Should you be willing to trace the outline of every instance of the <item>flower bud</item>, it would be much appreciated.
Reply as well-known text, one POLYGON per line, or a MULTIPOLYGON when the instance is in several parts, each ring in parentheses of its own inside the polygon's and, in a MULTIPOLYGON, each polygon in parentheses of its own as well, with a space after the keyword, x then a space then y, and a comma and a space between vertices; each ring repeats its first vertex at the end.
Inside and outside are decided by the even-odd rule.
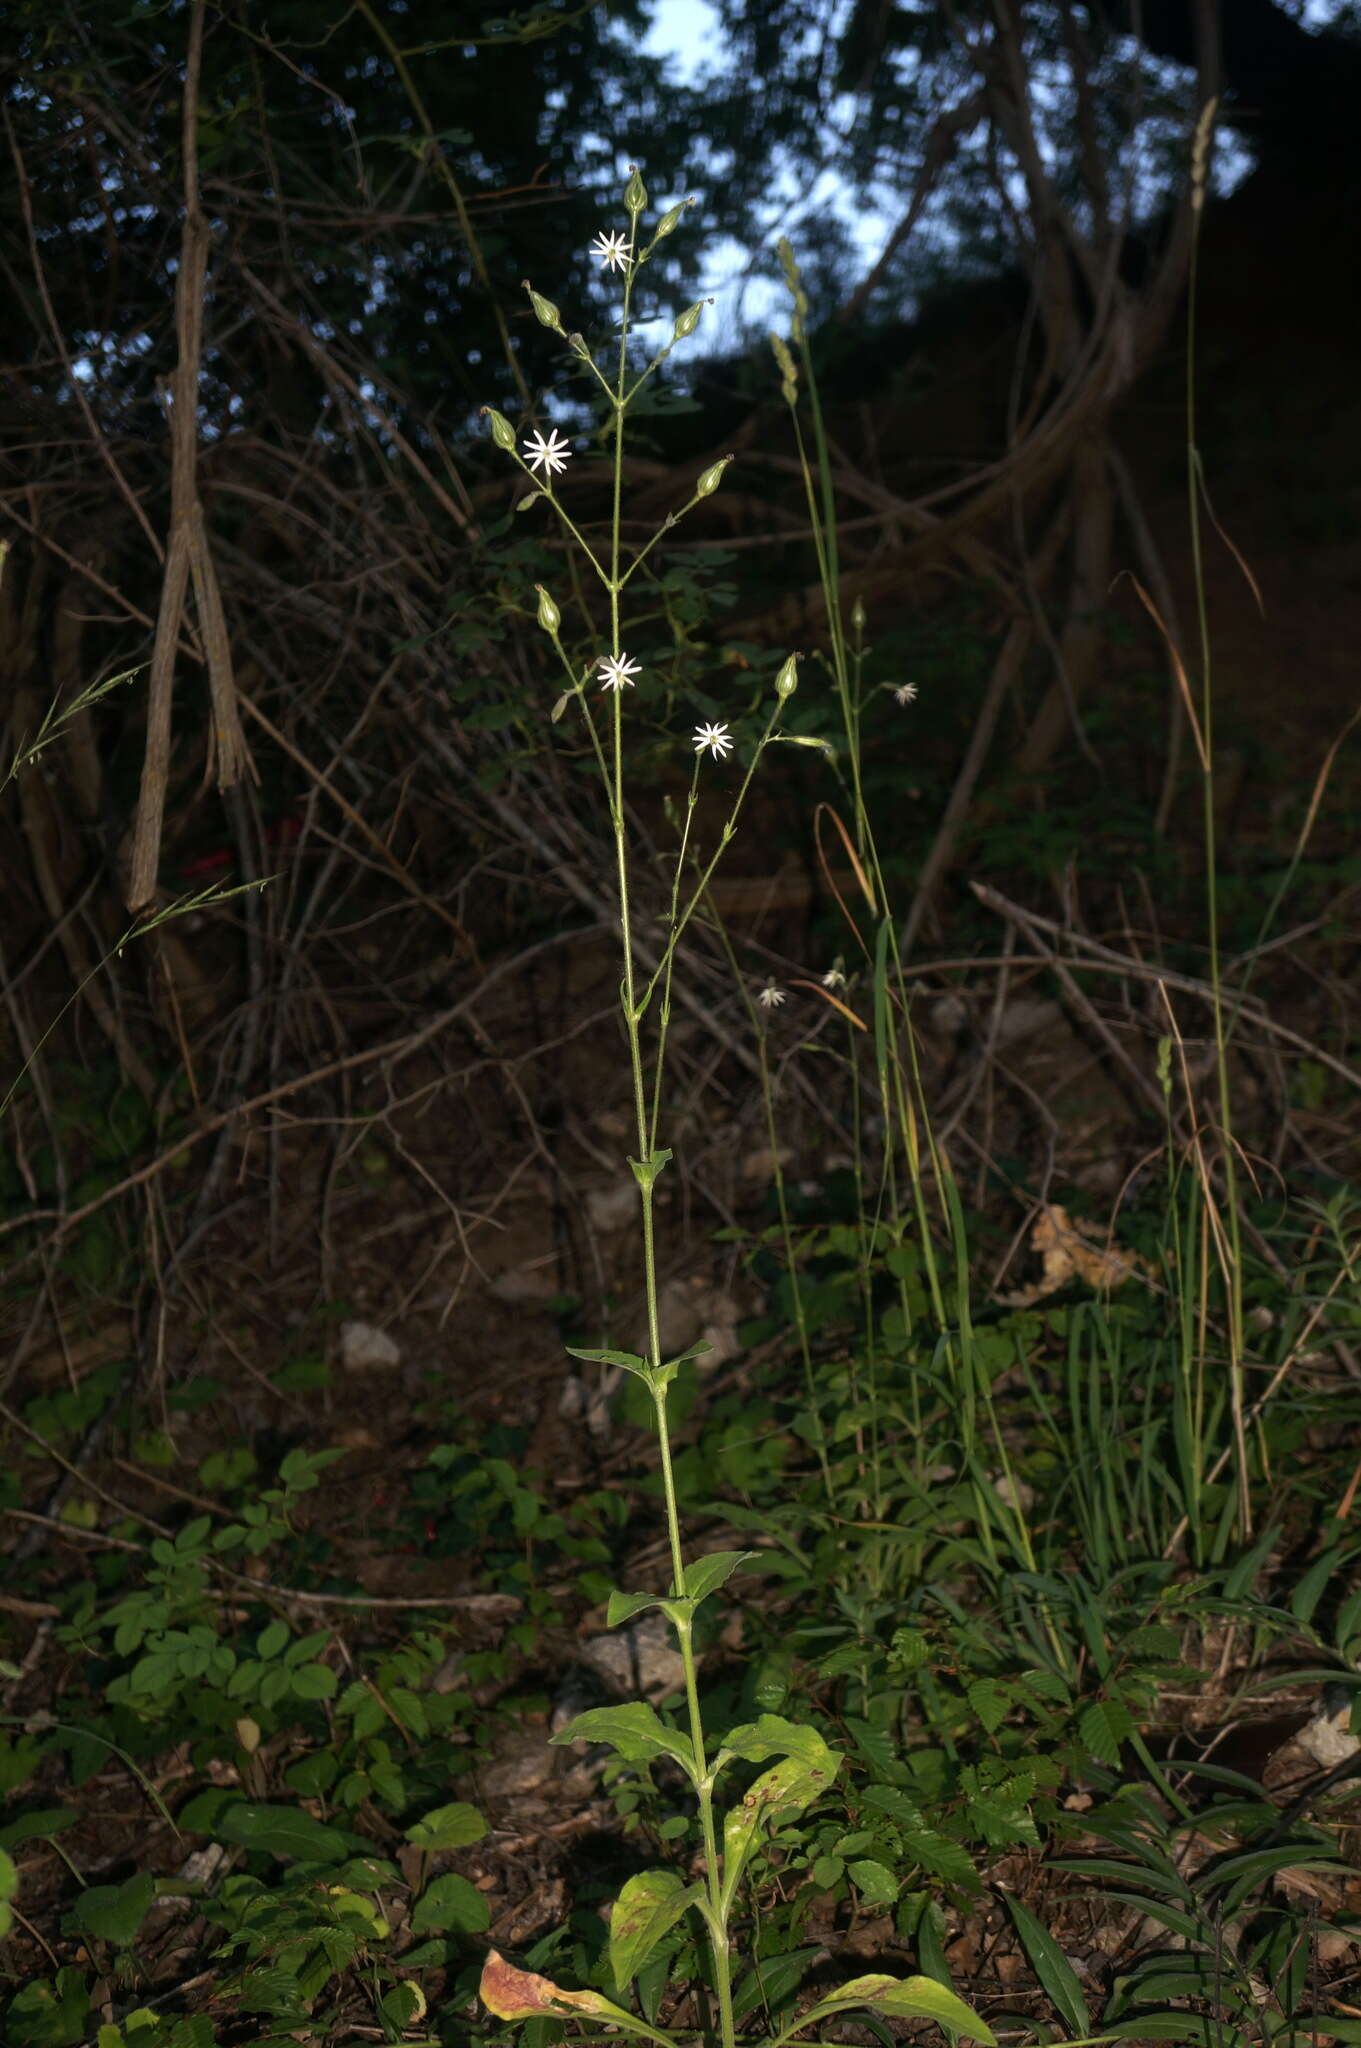
POLYGON ((544 586, 535 585, 538 595, 538 624, 551 635, 556 635, 561 623, 560 610, 544 586))
POLYGON ((782 699, 788 699, 797 689, 797 655, 791 654, 783 664, 777 676, 775 686, 776 694, 782 699))
POLYGON ((635 217, 643 211, 647 204, 647 192, 641 176, 636 167, 631 165, 629 178, 625 194, 625 205, 630 214, 635 217))
POLYGON ((698 325, 706 303, 712 303, 712 300, 697 302, 686 310, 676 321, 672 341, 684 340, 693 334, 698 325))
POLYGON ((590 360, 590 351, 589 346, 582 335, 578 332, 571 332, 567 337, 568 346, 582 360, 590 360))
POLYGON ((514 430, 504 416, 494 408, 482 407, 482 416, 490 420, 492 434, 496 445, 504 450, 514 451, 516 443, 514 430))
POLYGON ((699 478, 695 487, 697 497, 704 498, 711 494, 717 489, 726 468, 735 457, 727 455, 708 468, 699 478))
POLYGON ((561 694, 556 701, 550 713, 550 721, 556 724, 561 719, 572 699, 574 692, 568 691, 561 694))
POLYGON ((687 208, 694 204, 693 198, 687 197, 667 211, 659 221, 655 230, 654 240, 659 240, 673 232, 687 208))
POLYGON ((532 308, 540 323, 552 331, 559 333, 563 332, 559 310, 553 302, 537 292, 526 282, 525 287, 530 298, 532 308))
POLYGON ((867 616, 863 600, 857 596, 852 609, 852 624, 854 632, 859 636, 863 634, 867 621, 867 616))

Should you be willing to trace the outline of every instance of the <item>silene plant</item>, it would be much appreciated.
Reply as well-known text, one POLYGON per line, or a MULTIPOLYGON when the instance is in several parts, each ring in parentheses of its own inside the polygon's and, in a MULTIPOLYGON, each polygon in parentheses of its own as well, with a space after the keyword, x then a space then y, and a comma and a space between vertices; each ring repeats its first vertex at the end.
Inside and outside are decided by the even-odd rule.
MULTIPOLYGON (((577 706, 599 769, 615 844, 622 965, 620 1001, 630 1063, 637 1152, 629 1163, 638 1187, 648 1335, 647 1356, 612 1350, 573 1350, 576 1359, 636 1376, 651 1396, 671 1558, 669 1591, 615 1590, 608 1601, 608 1624, 617 1627, 646 1608, 659 1608, 675 1633, 683 1674, 683 1708, 674 1727, 642 1700, 585 1711, 551 1739, 606 1745, 629 1767, 674 1766, 692 1788, 696 1829, 676 1845, 685 1861, 630 1877, 612 1908, 607 1950, 613 1998, 591 1989, 567 1989, 490 1952, 479 1984, 483 2004, 500 2020, 573 2022, 591 2033, 628 2034, 670 2047, 682 2040, 629 2008, 641 1970, 665 1948, 674 1951, 685 1916, 698 1915, 708 1964, 694 1993, 703 2038, 715 2048, 735 2048, 737 1956, 734 1941, 743 1881, 771 1836, 832 1789, 843 1761, 816 1728, 770 1713, 719 1734, 703 1725, 694 1643, 696 1613, 754 1553, 713 1552, 686 1560, 677 1504, 668 1421, 668 1388, 702 1347, 665 1359, 660 1342, 654 1202, 657 1183, 673 1154, 658 1143, 666 1040, 677 946, 733 833, 761 755, 777 739, 782 712, 798 683, 794 655, 779 670, 763 731, 747 740, 748 761, 713 853, 706 861, 688 842, 705 760, 721 761, 740 743, 725 723, 704 722, 694 732, 691 788, 675 862, 668 929, 655 966, 640 968, 632 920, 625 801, 625 737, 630 697, 642 667, 628 650, 623 618, 632 580, 661 535, 719 486, 729 457, 704 470, 686 506, 626 559, 621 542, 622 454, 629 405, 677 343, 694 334, 704 302, 680 314, 670 340, 639 368, 629 360, 630 315, 636 279, 661 241, 675 231, 689 200, 669 209, 646 237, 647 193, 632 167, 624 195, 627 229, 600 233, 591 251, 619 281, 622 302, 617 353, 603 371, 582 335, 565 330, 557 306, 527 285, 534 314, 577 355, 603 392, 613 457, 612 512, 604 545, 586 538, 558 489, 570 462, 570 443, 556 428, 530 433, 522 444, 505 416, 486 408, 493 438, 545 500, 608 602, 609 646, 579 667, 562 643, 562 611, 548 589, 538 586, 538 619, 563 667, 564 686, 552 716, 577 706)), ((994 2035, 960 1998, 931 1978, 875 1974, 856 1977, 760 2039, 772 2048, 859 2012, 887 2020, 929 2020, 992 2048, 994 2035)), ((653 2015, 662 2009, 653 1964, 646 2005, 653 2015)))

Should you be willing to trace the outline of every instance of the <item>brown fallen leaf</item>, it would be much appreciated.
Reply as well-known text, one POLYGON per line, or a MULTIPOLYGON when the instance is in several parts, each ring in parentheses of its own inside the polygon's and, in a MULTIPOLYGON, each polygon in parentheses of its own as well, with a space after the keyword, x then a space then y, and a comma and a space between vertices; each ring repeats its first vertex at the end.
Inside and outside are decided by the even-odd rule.
POLYGON ((1029 1236, 1031 1249, 1043 1259, 1043 1277, 1028 1288, 1000 1297, 1011 1306, 1028 1307, 1078 1280, 1097 1291, 1106 1293, 1136 1277, 1147 1277, 1152 1273, 1148 1263, 1136 1254, 1099 1241, 1090 1227, 1074 1222, 1062 1205, 1044 1204, 1029 1236))

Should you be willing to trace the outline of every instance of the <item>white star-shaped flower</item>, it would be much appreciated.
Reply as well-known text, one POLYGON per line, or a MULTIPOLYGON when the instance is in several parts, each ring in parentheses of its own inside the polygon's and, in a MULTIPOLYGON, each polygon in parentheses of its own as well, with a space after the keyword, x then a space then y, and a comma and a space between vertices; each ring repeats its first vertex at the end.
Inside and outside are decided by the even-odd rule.
POLYGON ((706 723, 697 728, 693 736, 693 744, 697 753, 709 752, 714 758, 722 760, 734 745, 726 723, 706 723))
POLYGON ((598 665, 597 674, 604 689, 620 692, 625 685, 632 687, 636 676, 640 671, 640 665, 622 653, 602 659, 598 665))
POLYGON ((833 989, 846 986, 846 976, 839 965, 834 965, 821 976, 821 985, 826 988, 833 989))
POLYGON ((627 269, 630 260, 626 241, 621 232, 606 233, 601 231, 590 245, 590 253, 596 257, 604 268, 612 270, 616 268, 627 269))
POLYGON ((778 987, 773 980, 769 980, 756 999, 765 1009, 772 1009, 783 1005, 787 999, 786 991, 778 987))
POLYGON ((894 702, 900 706, 905 706, 915 701, 918 695, 918 685, 914 682, 907 682, 896 687, 893 691, 894 702))
POLYGON ((541 467, 550 475, 564 470, 571 453, 570 447, 565 437, 559 437, 556 429, 551 429, 546 440, 538 431, 527 437, 524 446, 525 459, 531 469, 537 470, 541 467))

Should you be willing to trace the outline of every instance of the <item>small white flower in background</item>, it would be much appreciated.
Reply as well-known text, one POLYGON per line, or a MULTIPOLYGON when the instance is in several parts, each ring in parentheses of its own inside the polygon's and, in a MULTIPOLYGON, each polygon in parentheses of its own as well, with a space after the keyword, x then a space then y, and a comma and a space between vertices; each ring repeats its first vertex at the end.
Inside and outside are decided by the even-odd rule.
POLYGON ((601 231, 590 245, 590 251, 606 269, 626 269, 630 261, 626 241, 621 232, 607 233, 601 231))
POLYGON ((821 975, 821 986, 830 989, 834 989, 846 986, 846 976, 838 963, 821 975))
POLYGON ((537 470, 541 467, 551 475, 565 469, 571 450, 565 437, 560 438, 556 429, 551 429, 546 440, 538 431, 526 438, 524 445, 525 458, 531 469, 537 470))
POLYGON ((918 685, 914 682, 906 682, 896 687, 893 691, 894 702, 900 706, 905 706, 915 701, 918 695, 918 685))
POLYGON ((787 999, 786 991, 778 987, 773 980, 769 980, 759 994, 757 1000, 765 1009, 772 1009, 783 1005, 787 999))
POLYGON ((640 672, 640 665, 622 653, 602 659, 597 667, 597 674, 604 689, 619 692, 626 685, 632 688, 635 676, 640 672))
POLYGON ((734 745, 726 723, 704 723, 693 734, 693 743, 697 753, 709 752, 714 758, 722 760, 734 745))

